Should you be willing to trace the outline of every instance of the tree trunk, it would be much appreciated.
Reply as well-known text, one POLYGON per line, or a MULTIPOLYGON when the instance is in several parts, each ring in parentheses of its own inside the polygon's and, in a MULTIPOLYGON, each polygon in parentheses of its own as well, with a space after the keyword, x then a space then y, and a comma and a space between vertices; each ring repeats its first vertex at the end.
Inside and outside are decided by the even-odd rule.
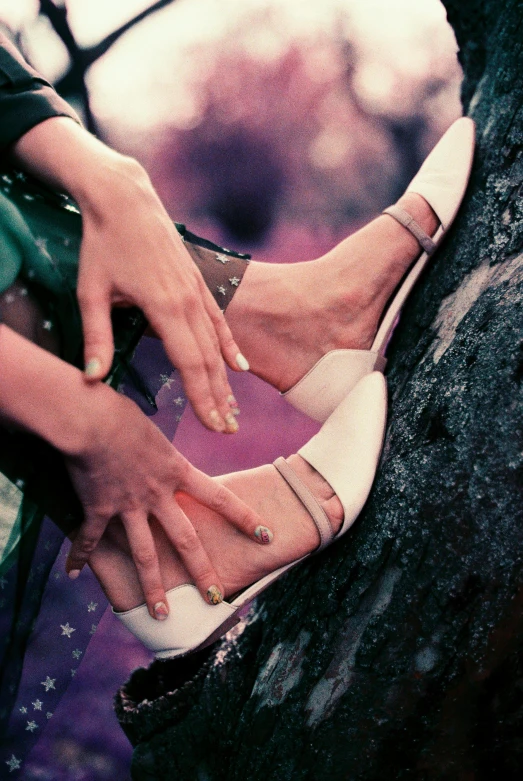
POLYGON ((258 614, 226 651, 213 652, 190 683, 180 684, 197 671, 200 661, 156 663, 147 671, 138 671, 119 695, 117 707, 122 726, 134 744, 133 779, 260 781, 424 779, 520 779, 523 766, 523 531, 520 486, 522 469, 521 437, 523 357, 520 345, 523 277, 523 3, 519 0, 445 0, 449 20, 455 29, 465 76, 463 90, 464 110, 477 122, 477 154, 468 196, 451 234, 409 301, 389 350, 390 419, 382 462, 366 509, 349 534, 325 553, 292 571, 258 602, 258 614))

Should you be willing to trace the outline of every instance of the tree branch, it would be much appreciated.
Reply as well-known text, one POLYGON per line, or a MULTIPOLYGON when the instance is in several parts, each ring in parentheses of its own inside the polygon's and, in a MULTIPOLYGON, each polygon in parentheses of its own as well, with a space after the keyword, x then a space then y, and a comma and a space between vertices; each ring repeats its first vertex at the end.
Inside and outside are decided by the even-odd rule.
POLYGON ((84 60, 87 68, 107 52, 110 47, 124 34, 130 29, 143 20, 155 12, 171 4, 174 0, 158 0, 158 1, 121 26, 121 27, 107 36, 97 44, 83 51, 84 60))

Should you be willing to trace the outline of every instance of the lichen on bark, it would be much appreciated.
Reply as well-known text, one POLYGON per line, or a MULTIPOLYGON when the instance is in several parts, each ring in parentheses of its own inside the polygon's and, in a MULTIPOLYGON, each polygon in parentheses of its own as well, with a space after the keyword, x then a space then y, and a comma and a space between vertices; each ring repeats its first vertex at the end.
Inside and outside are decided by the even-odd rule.
POLYGON ((449 19, 456 33, 464 72, 463 105, 477 125, 477 153, 470 187, 456 224, 407 304, 389 351, 388 385, 391 410, 383 458, 369 502, 354 529, 334 547, 290 573, 259 601, 257 616, 225 651, 213 652, 193 682, 180 688, 175 674, 159 664, 136 674, 119 695, 117 710, 122 725, 136 746, 132 778, 228 781, 334 779, 517 779, 523 763, 523 662, 522 404, 523 202, 523 3, 519 0, 445 0, 449 19))

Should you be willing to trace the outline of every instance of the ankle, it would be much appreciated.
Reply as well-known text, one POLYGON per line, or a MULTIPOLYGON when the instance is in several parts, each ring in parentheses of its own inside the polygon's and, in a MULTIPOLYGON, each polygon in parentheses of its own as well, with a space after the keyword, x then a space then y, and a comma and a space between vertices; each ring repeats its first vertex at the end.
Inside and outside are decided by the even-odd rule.
POLYGON ((297 454, 293 454, 286 459, 289 464, 297 475, 312 493, 326 514, 330 523, 333 533, 337 534, 342 525, 344 513, 343 508, 340 502, 332 488, 317 471, 300 456, 297 454))
POLYGON ((440 223, 438 218, 434 211, 423 197, 413 192, 407 192, 398 200, 398 205, 405 209, 424 230, 430 237, 434 234, 440 223))

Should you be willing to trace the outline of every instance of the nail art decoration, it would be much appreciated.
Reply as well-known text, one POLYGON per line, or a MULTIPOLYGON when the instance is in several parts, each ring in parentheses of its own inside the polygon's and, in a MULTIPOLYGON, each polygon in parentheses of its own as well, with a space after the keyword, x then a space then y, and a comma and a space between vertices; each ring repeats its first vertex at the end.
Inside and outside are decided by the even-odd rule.
POLYGON ((99 359, 93 358, 88 361, 85 367, 85 375, 88 377, 93 377, 99 374, 101 366, 99 359))
POLYGON ((155 615, 156 619, 162 621, 167 619, 168 615, 168 608, 164 602, 159 602, 154 605, 153 611, 155 615))
POLYGON ((239 427, 233 412, 228 412, 225 417, 225 420, 229 430, 235 433, 238 431, 239 427))
POLYGON ((263 544, 270 544, 273 539, 273 535, 272 531, 268 528, 260 525, 256 527, 256 528, 254 533, 257 539, 263 544))
POLYGON ((216 585, 211 585, 207 591, 207 595, 209 600, 211 604, 215 605, 221 603, 223 600, 223 596, 221 592, 216 585))

